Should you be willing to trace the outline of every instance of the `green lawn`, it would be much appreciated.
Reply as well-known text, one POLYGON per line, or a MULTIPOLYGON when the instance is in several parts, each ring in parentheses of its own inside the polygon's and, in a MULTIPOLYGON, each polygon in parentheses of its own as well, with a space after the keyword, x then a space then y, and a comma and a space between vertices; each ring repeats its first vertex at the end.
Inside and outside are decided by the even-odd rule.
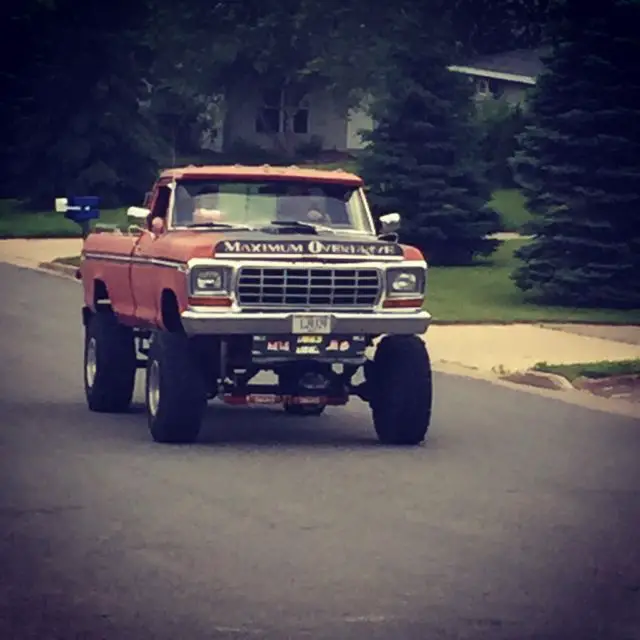
MULTIPOLYGON (((0 238, 18 238, 77 237, 81 236, 80 226, 65 218, 64 214, 56 212, 53 208, 53 202, 51 211, 34 212, 21 210, 17 202, 10 200, 0 200, 0 238)), ((110 224, 126 225, 126 209, 106 209, 101 211, 99 223, 110 224)))
POLYGON ((490 206, 500 213, 506 232, 522 232, 524 224, 530 221, 532 217, 531 213, 526 209, 524 196, 519 189, 499 189, 494 191, 490 206))
POLYGON ((434 322, 456 322, 460 323, 491 322, 501 323, 520 322, 555 321, 619 324, 640 324, 640 309, 627 311, 549 307, 528 303, 523 294, 508 277, 519 262, 512 253, 527 240, 510 240, 503 243, 487 263, 466 267, 433 267, 429 271, 426 308, 434 317, 434 322))
MULTIPOLYGON (((468 267, 432 267, 429 271, 426 308, 434 317, 434 323, 465 323, 560 322, 615 324, 640 324, 640 309, 625 311, 598 309, 582 309, 540 306, 527 302, 524 296, 508 277, 518 263, 512 252, 527 241, 521 240, 505 241, 494 255, 491 262, 468 267)), ((77 255, 58 259, 61 263, 78 266, 80 259, 77 255)))
MULTIPOLYGON (((77 237, 81 235, 79 226, 65 218, 63 214, 55 212, 52 207, 51 211, 31 212, 21 210, 18 203, 13 200, 0 200, 0 238, 16 238, 77 237)), ((491 204, 503 217, 506 231, 519 231, 523 223, 530 219, 530 215, 524 207, 524 201, 519 191, 515 190, 497 190, 491 204)), ((126 225, 126 219, 125 208, 119 209, 106 209, 101 211, 99 223, 126 225)), ((318 168, 327 169, 335 169, 340 168, 358 174, 358 167, 354 160, 320 165, 310 165, 318 168)))
POLYGON ((571 382, 580 377, 584 377, 594 379, 599 379, 612 376, 629 375, 640 375, 640 359, 632 359, 634 360, 612 361, 607 361, 577 364, 556 365, 552 365, 542 362, 535 365, 534 369, 544 372, 557 374, 566 378, 571 382))

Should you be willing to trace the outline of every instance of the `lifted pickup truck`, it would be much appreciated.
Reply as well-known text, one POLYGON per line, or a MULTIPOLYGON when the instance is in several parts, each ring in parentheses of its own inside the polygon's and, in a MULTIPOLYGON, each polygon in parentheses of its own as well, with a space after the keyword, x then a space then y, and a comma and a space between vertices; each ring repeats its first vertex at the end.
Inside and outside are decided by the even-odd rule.
POLYGON ((160 443, 189 443, 197 439, 208 400, 217 398, 228 404, 280 404, 289 415, 319 416, 328 405, 345 405, 354 394, 370 405, 378 440, 390 444, 419 444, 426 436, 431 417, 432 387, 430 359, 421 335, 427 330, 432 316, 422 309, 428 268, 420 251, 397 242, 398 213, 381 216, 382 236, 377 234, 360 178, 352 173, 285 167, 236 165, 174 168, 161 173, 143 207, 130 207, 128 231, 96 229, 85 236, 79 273, 84 291, 83 323, 85 328, 84 373, 86 397, 90 411, 123 413, 131 406, 137 368, 146 368, 145 401, 151 438, 160 443), (272 372, 277 382, 259 385, 252 381, 262 371, 272 372))

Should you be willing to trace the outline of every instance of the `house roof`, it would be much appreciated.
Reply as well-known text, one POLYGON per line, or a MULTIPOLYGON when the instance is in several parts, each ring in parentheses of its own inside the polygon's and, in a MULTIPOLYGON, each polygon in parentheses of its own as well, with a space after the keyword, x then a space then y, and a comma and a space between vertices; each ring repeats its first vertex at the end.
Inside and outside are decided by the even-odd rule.
POLYGON ((356 175, 339 169, 333 170, 323 170, 299 167, 294 165, 288 166, 275 166, 267 165, 257 166, 235 165, 220 165, 198 166, 189 166, 167 169, 160 174, 160 179, 201 178, 278 179, 282 180, 291 179, 313 182, 329 182, 359 186, 363 184, 362 179, 356 175))
POLYGON ((536 79, 543 69, 544 65, 541 59, 550 51, 546 46, 535 49, 520 49, 493 55, 485 56, 469 61, 463 65, 453 65, 448 68, 456 72, 483 77, 499 79, 524 84, 532 85, 536 83, 536 79))

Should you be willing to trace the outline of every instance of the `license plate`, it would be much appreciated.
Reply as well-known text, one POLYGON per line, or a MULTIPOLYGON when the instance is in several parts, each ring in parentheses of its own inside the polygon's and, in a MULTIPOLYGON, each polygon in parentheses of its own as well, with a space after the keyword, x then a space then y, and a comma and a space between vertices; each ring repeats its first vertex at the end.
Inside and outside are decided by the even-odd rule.
POLYGON ((292 333, 295 335, 307 335, 311 334, 320 335, 326 335, 331 333, 332 326, 331 319, 331 315, 325 314, 317 315, 294 315, 292 319, 292 333))
POLYGON ((359 358, 363 356, 367 345, 365 336, 346 336, 311 334, 293 335, 254 336, 252 343, 252 357, 255 362, 276 359, 290 359, 300 358, 305 359, 317 357, 339 360, 346 358, 359 358))

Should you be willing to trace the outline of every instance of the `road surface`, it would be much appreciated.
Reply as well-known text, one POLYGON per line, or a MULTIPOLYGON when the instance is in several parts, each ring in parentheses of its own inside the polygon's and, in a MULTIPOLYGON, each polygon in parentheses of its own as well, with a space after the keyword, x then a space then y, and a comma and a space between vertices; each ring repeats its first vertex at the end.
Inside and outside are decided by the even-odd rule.
POLYGON ((0 639, 5 640, 49 639, 184 640, 249 638, 350 640, 606 638, 637 639, 640 601, 640 425, 629 419, 462 377, 438 375, 435 382, 437 398, 432 434, 426 446, 411 450, 377 446, 366 407, 358 401, 319 418, 290 418, 275 410, 211 407, 201 441, 196 446, 172 447, 151 444, 143 415, 105 416, 86 411, 81 384, 80 288, 72 281, 1 264, 0 346, 0 639))

